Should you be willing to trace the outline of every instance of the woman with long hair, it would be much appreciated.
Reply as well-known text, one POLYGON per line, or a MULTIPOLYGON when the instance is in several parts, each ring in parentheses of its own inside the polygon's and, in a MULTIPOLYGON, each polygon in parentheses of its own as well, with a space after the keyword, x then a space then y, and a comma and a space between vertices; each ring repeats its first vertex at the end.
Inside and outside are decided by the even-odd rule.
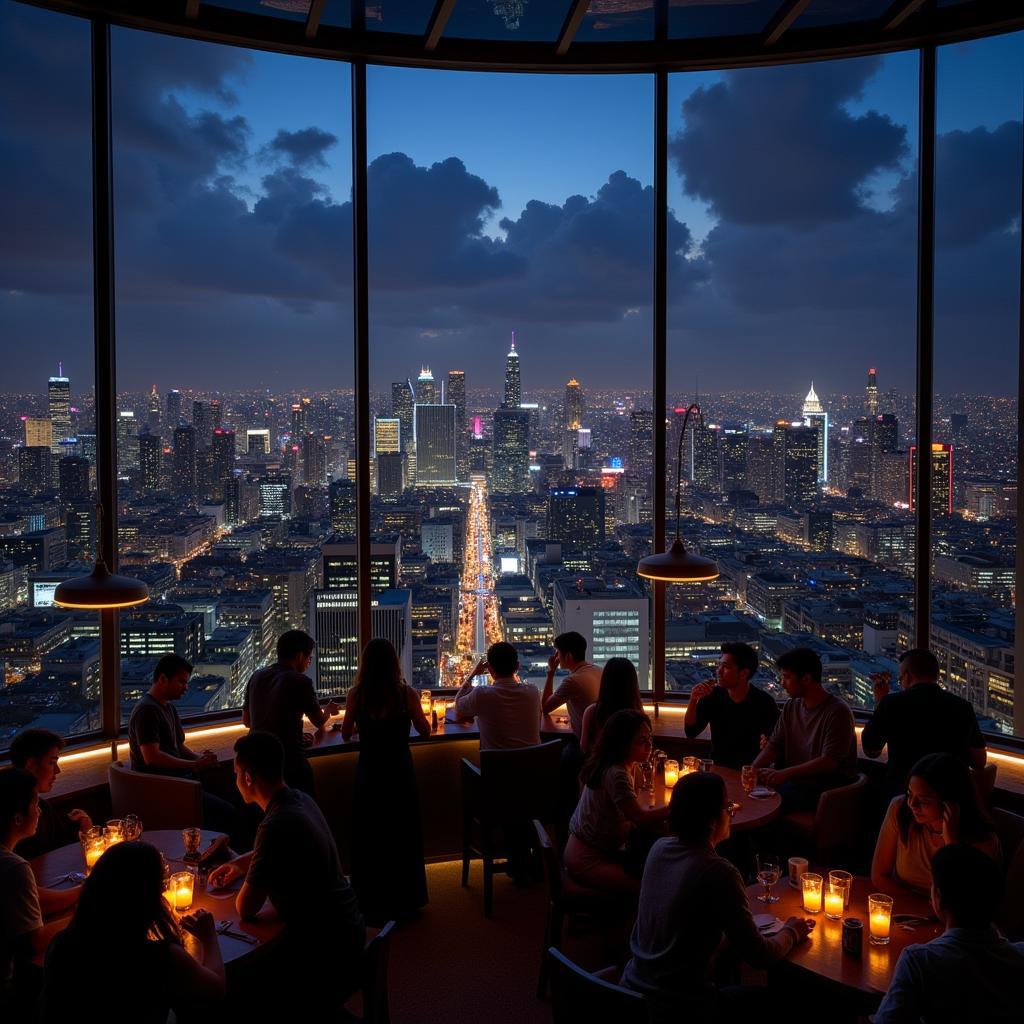
POLYGON ((627 870, 626 844, 632 830, 648 828, 662 823, 668 816, 668 806, 649 810, 637 800, 632 775, 634 765, 649 759, 652 751, 652 736, 649 718, 641 711, 625 709, 613 713, 605 724, 581 772, 582 792, 570 824, 570 833, 565 853, 565 867, 577 881, 595 889, 632 894, 639 893, 640 879, 627 870))
POLYGON ((80 1017, 84 999, 109 997, 117 1001, 114 1015, 143 1024, 164 1024, 171 1008, 179 1015, 204 1009, 224 997, 225 974, 213 916, 201 910, 181 918, 181 926, 197 938, 201 954, 197 960, 183 948, 180 928, 163 898, 164 884, 163 861, 159 851, 149 843, 134 841, 114 845, 98 860, 82 887, 77 909, 67 929, 56 936, 46 956, 43 1004, 46 1022, 68 1021, 80 1017))
POLYGON ((978 800, 965 764, 951 754, 935 753, 923 757, 911 768, 905 795, 896 797, 890 804, 876 844, 871 871, 873 885, 884 892, 898 886, 921 895, 929 895, 932 881, 931 860, 935 852, 946 845, 961 843, 975 846, 998 861, 1001 854, 999 839, 978 800))
POLYGON ((421 707, 418 693, 405 683, 396 649, 387 639, 374 638, 364 647, 354 685, 347 695, 342 734, 346 742, 358 731, 360 750, 355 779, 352 831, 352 882, 367 923, 409 919, 427 902, 421 819, 414 769, 409 746, 411 726, 422 736, 430 735, 430 726, 421 707))
POLYGON ((627 657, 613 657, 607 661, 602 672, 597 701, 586 709, 582 718, 581 735, 581 747, 584 754, 588 754, 593 747, 598 735, 611 715, 620 710, 629 709, 639 712, 643 710, 636 668, 627 657))

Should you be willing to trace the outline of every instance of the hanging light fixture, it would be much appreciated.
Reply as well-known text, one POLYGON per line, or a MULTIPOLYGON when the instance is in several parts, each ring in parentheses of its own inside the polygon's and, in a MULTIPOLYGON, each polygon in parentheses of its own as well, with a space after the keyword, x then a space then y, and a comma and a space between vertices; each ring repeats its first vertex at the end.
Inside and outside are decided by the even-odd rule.
POLYGON ((704 423, 699 405, 693 403, 686 409, 679 440, 677 459, 677 480, 675 501, 676 517, 675 539, 669 551, 648 556, 640 560, 636 573, 643 578, 670 583, 703 582, 712 580, 720 576, 716 561, 686 551, 680 537, 681 499, 681 477, 682 455, 687 426, 692 412, 704 423))
POLYGON ((102 522, 102 506, 97 504, 97 524, 100 548, 93 571, 89 575, 71 578, 60 583, 54 592, 53 603, 59 607, 95 610, 125 608, 146 603, 150 598, 148 586, 143 581, 111 573, 102 554, 103 537, 102 522))

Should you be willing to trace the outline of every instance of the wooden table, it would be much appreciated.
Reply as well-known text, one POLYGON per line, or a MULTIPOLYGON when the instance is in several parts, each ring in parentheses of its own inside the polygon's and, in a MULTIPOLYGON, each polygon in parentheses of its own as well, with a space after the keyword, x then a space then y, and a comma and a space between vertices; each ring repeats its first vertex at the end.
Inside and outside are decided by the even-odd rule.
MULTIPOLYGON (((802 893, 790 887, 785 876, 774 887, 773 894, 780 897, 779 902, 767 905, 755 899, 764 889, 759 883, 747 889, 752 914, 772 913, 783 921, 791 916, 813 918, 816 924, 808 939, 796 947, 787 958, 772 969, 782 972, 798 972, 811 975, 827 989, 838 993, 846 1000, 869 1012, 875 1010, 888 988, 901 951, 908 945, 927 942, 941 934, 942 926, 937 923, 916 925, 909 930, 894 921, 891 926, 889 945, 873 945, 869 938, 867 896, 876 891, 869 878, 855 877, 849 906, 843 916, 859 918, 863 924, 863 945, 861 958, 844 954, 841 947, 842 921, 829 921, 822 912, 811 916, 802 909, 802 893)), ((909 914, 925 917, 932 913, 928 899, 907 893, 894 894, 893 915, 909 914)), ((828 869, 815 869, 827 882, 828 869)))
MULTIPOLYGON (((759 799, 750 797, 743 789, 738 770, 722 766, 715 766, 712 771, 723 778, 726 784, 727 799, 740 806, 732 819, 731 832, 736 833, 752 830, 766 825, 777 817, 781 808, 781 797, 774 791, 770 797, 759 799)), ((671 797, 672 790, 665 787, 663 776, 655 772, 654 785, 649 806, 654 807, 666 806, 671 797)))
MULTIPOLYGON (((254 921, 242 922, 235 907, 236 887, 225 896, 217 897, 207 892, 195 891, 192 910, 207 909, 218 922, 229 920, 231 930, 250 935, 259 940, 259 946, 225 935, 218 935, 222 956, 226 965, 239 960, 275 938, 284 926, 268 905, 254 921)), ((30 863, 40 886, 63 888, 68 884, 61 882, 69 873, 84 871, 84 861, 80 844, 75 843, 37 857, 30 863)), ((142 841, 149 843, 161 851, 170 864, 172 872, 185 869, 182 836, 179 830, 156 830, 143 832, 142 841)), ((202 850, 222 834, 217 832, 202 830, 202 850)), ((194 937, 186 933, 182 936, 187 950, 195 956, 197 952, 197 943, 194 937)))

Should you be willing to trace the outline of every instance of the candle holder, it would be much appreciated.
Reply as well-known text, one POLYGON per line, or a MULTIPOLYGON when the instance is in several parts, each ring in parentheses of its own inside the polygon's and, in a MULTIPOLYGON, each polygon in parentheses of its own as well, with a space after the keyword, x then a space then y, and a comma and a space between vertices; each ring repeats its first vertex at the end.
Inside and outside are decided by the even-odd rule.
POLYGON ((100 826, 95 826, 80 834, 80 839, 85 867, 85 874, 88 875, 107 847, 104 828, 100 826))
POLYGON ((174 873, 170 879, 170 889, 173 901, 172 905, 174 910, 181 912, 188 911, 191 907, 194 895, 195 876, 190 872, 185 871, 174 873))
POLYGON ((832 883, 831 879, 824 894, 824 908, 826 920, 837 921, 842 919, 844 908, 845 887, 841 884, 832 883))
POLYGON ((868 901, 869 925, 869 935, 870 943, 874 945, 888 945, 890 941, 891 923, 894 899, 886 894, 869 894, 868 901))
POLYGON ((123 822, 121 819, 112 819, 107 822, 105 832, 105 840, 108 847, 124 841, 123 822))
POLYGON ((664 764, 664 781, 665 787, 671 789, 677 784, 680 776, 680 764, 675 760, 671 759, 667 759, 664 764))
POLYGON ((432 693, 428 690, 422 690, 420 694, 420 702, 423 713, 428 716, 431 714, 432 704, 432 693))
POLYGON ((848 909, 850 902, 853 881, 853 877, 851 873, 843 870, 834 870, 829 872, 829 885, 834 889, 842 889, 844 899, 843 910, 848 909))
POLYGON ((682 774, 689 774, 698 771, 700 766, 700 759, 694 756, 688 756, 683 758, 682 764, 683 768, 682 774))
POLYGON ((753 766, 747 765, 741 767, 740 771, 741 783, 743 789, 748 795, 757 783, 757 771, 753 766))
POLYGON ((819 914, 822 909, 822 887, 823 879, 820 874, 805 872, 801 879, 804 911, 810 914, 819 914))

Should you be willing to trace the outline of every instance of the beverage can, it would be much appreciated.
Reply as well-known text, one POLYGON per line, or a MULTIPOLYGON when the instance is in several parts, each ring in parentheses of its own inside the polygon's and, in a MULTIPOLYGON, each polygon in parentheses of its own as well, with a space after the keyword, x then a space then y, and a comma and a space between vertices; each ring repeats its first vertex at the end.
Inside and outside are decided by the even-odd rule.
POLYGON ((863 922, 856 918, 847 918, 843 920, 842 931, 842 948, 844 953, 853 956, 858 957, 862 955, 863 933, 863 922))

